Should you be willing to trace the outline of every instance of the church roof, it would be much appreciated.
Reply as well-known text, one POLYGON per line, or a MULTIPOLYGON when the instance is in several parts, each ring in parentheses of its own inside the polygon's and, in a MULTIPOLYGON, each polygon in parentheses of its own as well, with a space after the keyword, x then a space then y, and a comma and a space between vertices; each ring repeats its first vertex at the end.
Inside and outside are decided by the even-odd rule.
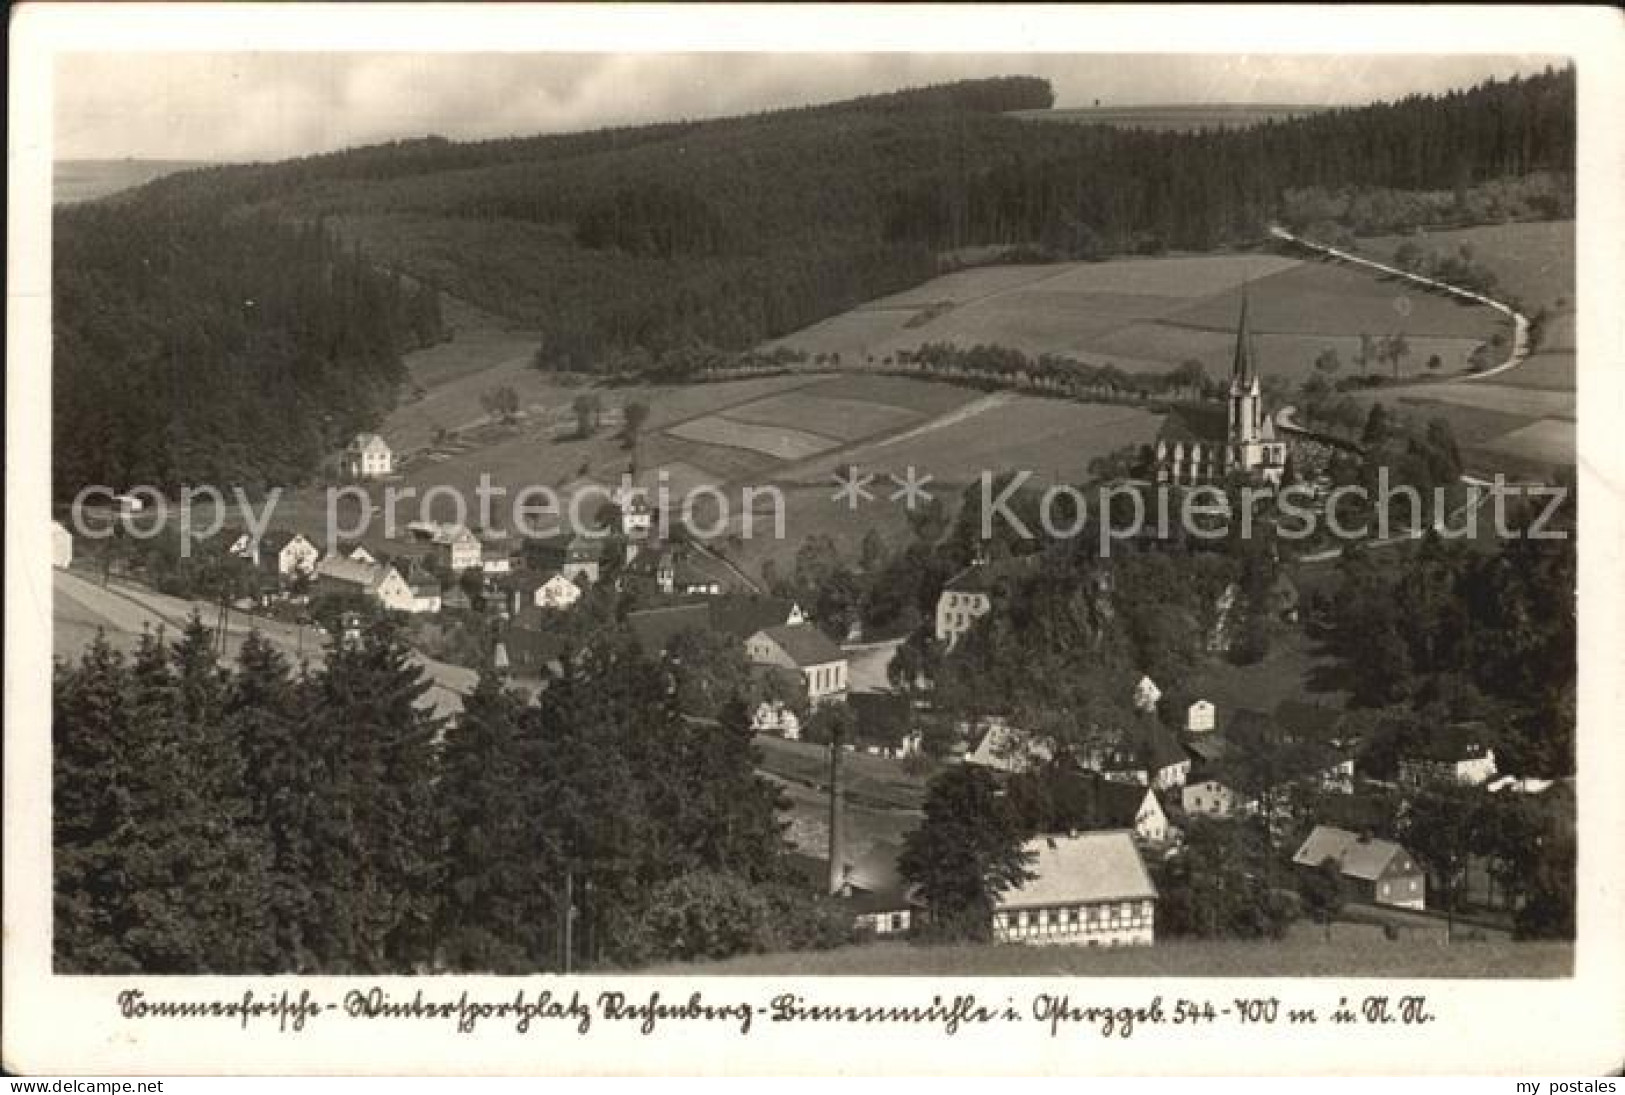
POLYGON ((1222 404, 1194 404, 1171 408, 1164 419, 1158 439, 1171 447, 1177 443, 1190 444, 1221 445, 1226 443, 1228 432, 1227 408, 1222 404))

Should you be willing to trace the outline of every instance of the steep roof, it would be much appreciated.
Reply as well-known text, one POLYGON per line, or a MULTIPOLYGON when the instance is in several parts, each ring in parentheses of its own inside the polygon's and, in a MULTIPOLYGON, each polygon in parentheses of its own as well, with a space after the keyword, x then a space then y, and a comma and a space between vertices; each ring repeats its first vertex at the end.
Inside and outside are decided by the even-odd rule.
POLYGON ((1112 781, 1101 778, 1095 784, 1096 823, 1109 828, 1134 828, 1138 821, 1140 812, 1148 796, 1155 797, 1155 792, 1145 786, 1112 781))
POLYGON ((1477 720, 1434 727, 1419 739, 1406 741, 1401 752, 1402 759, 1418 759, 1451 762, 1479 759, 1486 756, 1493 743, 1491 729, 1484 723, 1477 720))
POLYGON ((383 568, 376 565, 356 561, 342 557, 329 556, 318 562, 315 573, 317 577, 362 586, 370 586, 383 577, 383 568))
POLYGON ((1252 336, 1249 318, 1249 298, 1244 288, 1239 313, 1231 373, 1233 383, 1250 384, 1256 374, 1252 336))
POLYGON ((1179 442, 1189 446, 1194 443, 1209 445, 1222 445, 1228 441, 1228 420, 1226 408, 1219 404, 1203 403, 1176 406, 1169 409, 1159 430, 1157 441, 1165 442, 1171 447, 1179 442))
POLYGON ((762 630, 787 623, 795 606, 789 599, 751 594, 725 594, 711 601, 709 606, 712 622, 716 629, 741 640, 745 639, 762 630))
POLYGON ((963 757, 965 763, 1007 773, 1017 773, 1051 760, 1054 754, 1053 745, 1047 740, 1000 722, 994 722, 989 726, 975 747, 963 757))
POLYGON ((691 629, 704 630, 711 626, 711 615, 706 604, 701 603, 672 605, 629 612, 625 620, 639 645, 646 654, 655 655, 663 652, 680 633, 691 629))
POLYGON ((1153 717, 1143 718, 1137 735, 1140 754, 1151 773, 1185 762, 1190 759, 1176 737, 1158 720, 1153 717))
POLYGON ((1323 825, 1315 827, 1293 858, 1294 863, 1302 866, 1315 867, 1329 858, 1336 862, 1343 874, 1366 881, 1378 879, 1396 857, 1402 857, 1408 861, 1412 859, 1402 847, 1390 841, 1361 836, 1343 829, 1323 825))
POLYGON ((1007 891, 999 897, 998 908, 1007 909, 1074 904, 1104 901, 1156 898, 1156 891, 1129 830, 1104 830, 1065 836, 1038 837, 1024 847, 1032 856, 1028 868, 1036 877, 1019 887, 1007 891))
POLYGON ((782 649, 798 667, 816 666, 845 660, 846 654, 816 627, 810 624, 782 625, 762 629, 758 634, 763 635, 782 649))
POLYGON ((353 453, 359 453, 367 451, 380 452, 390 452, 389 447, 382 437, 375 433, 358 433, 352 440, 347 448, 353 453))

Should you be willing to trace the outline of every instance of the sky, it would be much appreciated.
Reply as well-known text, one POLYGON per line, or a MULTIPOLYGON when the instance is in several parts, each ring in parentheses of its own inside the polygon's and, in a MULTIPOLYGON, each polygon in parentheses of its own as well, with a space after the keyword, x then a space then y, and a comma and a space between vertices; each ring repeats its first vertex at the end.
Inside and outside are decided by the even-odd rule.
POLYGON ((53 109, 56 159, 132 158, 229 161, 280 158, 432 133, 459 140, 593 129, 610 125, 723 116, 981 76, 1034 75, 1051 80, 1059 107, 1186 103, 1355 104, 1470 86, 1489 77, 1538 72, 1554 58, 1465 55, 1260 55, 823 53, 603 54, 250 52, 246 53, 62 53, 56 64, 53 109))

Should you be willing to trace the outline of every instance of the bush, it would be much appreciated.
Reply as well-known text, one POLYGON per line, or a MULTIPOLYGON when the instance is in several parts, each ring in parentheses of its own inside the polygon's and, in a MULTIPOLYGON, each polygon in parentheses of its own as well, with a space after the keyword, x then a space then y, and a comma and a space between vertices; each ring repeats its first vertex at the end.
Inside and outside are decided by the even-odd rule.
POLYGON ((643 959, 685 961, 726 958, 739 954, 768 951, 775 937, 773 910, 767 898, 739 877, 725 872, 702 870, 676 878, 654 889, 640 919, 638 935, 645 944, 643 959))

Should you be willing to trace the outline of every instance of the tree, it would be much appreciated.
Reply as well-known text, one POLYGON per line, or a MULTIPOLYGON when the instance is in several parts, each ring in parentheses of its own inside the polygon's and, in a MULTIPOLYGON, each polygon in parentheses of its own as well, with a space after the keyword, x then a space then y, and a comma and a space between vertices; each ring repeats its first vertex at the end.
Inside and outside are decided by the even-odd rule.
POLYGON ((986 940, 991 937, 993 914, 1000 894, 1031 879, 1029 854, 1024 849, 1024 834, 991 774, 978 767, 960 765, 946 769, 928 784, 921 825, 907 836, 898 867, 903 878, 916 887, 927 914, 926 934, 939 939, 986 940))
POLYGON ((1294 912, 1289 891, 1282 891, 1271 885, 1276 866, 1262 823, 1254 819, 1226 820, 1196 817, 1189 820, 1181 853, 1154 867, 1159 896, 1158 931, 1176 937, 1262 939, 1277 939, 1284 935, 1294 912))
POLYGON ((1384 338, 1381 342, 1379 350, 1379 358, 1390 362, 1395 380, 1399 378, 1400 364, 1410 354, 1411 350, 1408 341, 1403 333, 1396 333, 1384 338))
POLYGON ((647 402, 640 400, 632 400, 625 405, 623 412, 623 437, 626 447, 630 448, 636 443, 639 433, 649 418, 651 410, 647 402))
POLYGON ((602 410, 602 401, 597 393, 590 392, 577 395, 571 404, 577 423, 577 435, 582 438, 591 437, 599 428, 602 410))
POLYGON ((447 738, 436 792, 439 835, 444 846, 446 867, 436 938, 439 959, 455 970, 508 974, 526 972, 546 961, 550 902, 537 880, 558 867, 545 838, 538 839, 528 802, 540 765, 524 729, 523 702, 517 694, 505 690, 498 676, 486 669, 465 703, 456 733, 447 738))
POLYGON ((1446 942, 1451 940, 1460 884, 1479 828, 1480 790, 1448 780, 1426 785, 1407 800, 1400 815, 1398 834, 1400 842, 1421 860, 1438 890, 1441 904, 1446 912, 1446 942))
POLYGON ((337 638, 328 645, 324 669, 314 682, 312 716, 317 732, 310 761, 325 778, 311 817, 311 885, 316 914, 311 945, 324 971, 385 972, 422 968, 430 962, 441 863, 433 797, 436 745, 442 723, 421 705, 430 686, 394 620, 373 621, 356 641, 337 638))
POLYGON ((724 633, 707 629, 689 628, 676 635, 667 647, 665 662, 673 681, 675 702, 683 713, 706 718, 716 718, 728 703, 755 698, 760 691, 741 643, 724 633))
POLYGON ((1344 905, 1346 898, 1341 869, 1335 859, 1328 857, 1315 867, 1301 872, 1299 879, 1299 892, 1305 910, 1312 919, 1324 926, 1327 943, 1331 941, 1332 925, 1344 905))

